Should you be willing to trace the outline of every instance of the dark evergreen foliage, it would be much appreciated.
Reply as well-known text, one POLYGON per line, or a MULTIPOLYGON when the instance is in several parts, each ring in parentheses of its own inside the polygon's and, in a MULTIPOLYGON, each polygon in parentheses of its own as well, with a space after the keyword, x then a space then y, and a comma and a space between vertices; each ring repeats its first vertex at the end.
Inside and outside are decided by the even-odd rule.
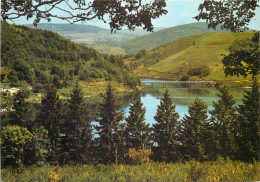
POLYGON ((219 99, 217 102, 213 102, 213 106, 214 108, 211 112, 210 110, 211 118, 211 123, 213 127, 214 135, 214 141, 216 142, 216 146, 215 155, 220 155, 225 158, 227 157, 234 158, 236 150, 235 138, 236 134, 236 125, 237 127, 236 118, 236 107, 234 107, 235 101, 232 96, 226 88, 223 88, 219 90, 221 94, 218 94, 219 99))
POLYGON ((173 101, 169 92, 167 88, 164 94, 164 97, 161 99, 160 104, 157 109, 156 115, 154 117, 157 123, 153 125, 153 129, 154 133, 153 132, 155 142, 159 145, 158 146, 159 150, 158 151, 161 158, 160 160, 172 161, 176 161, 177 159, 177 152, 176 148, 177 142, 177 131, 178 133, 177 127, 179 123, 178 118, 179 120, 179 114, 175 111, 175 107, 176 107, 173 103, 173 101))
POLYGON ((130 107, 129 116, 125 119, 126 121, 126 125, 124 130, 126 147, 129 148, 136 148, 134 149, 140 148, 144 145, 148 145, 149 144, 150 132, 149 124, 145 124, 145 114, 146 110, 143 106, 143 103, 141 102, 141 98, 139 89, 136 89, 134 95, 135 93, 132 104, 130 107))
POLYGON ((82 91, 80 87, 77 83, 70 97, 68 109, 65 120, 65 122, 61 130, 62 131, 63 139, 62 151, 63 155, 61 159, 61 163, 86 163, 91 161, 92 153, 91 155, 92 147, 92 131, 91 122, 89 117, 89 113, 87 109, 83 99, 83 95, 82 91))
POLYGON ((30 109, 30 104, 24 100, 29 97, 30 93, 24 90, 20 90, 16 95, 14 99, 14 103, 13 108, 15 111, 16 112, 12 112, 12 119, 11 124, 16 125, 18 125, 22 127, 27 127, 29 124, 29 120, 27 116, 30 109))
POLYGON ((187 115, 181 120, 180 133, 180 141, 182 145, 183 148, 182 153, 184 159, 190 159, 192 158, 198 160, 203 160, 207 158, 206 151, 206 146, 208 137, 209 125, 207 113, 207 105, 198 98, 196 98, 189 108, 188 113, 189 111, 189 116, 187 115))
POLYGON ((109 84, 106 90, 106 93, 102 96, 103 100, 100 106, 97 122, 99 124, 95 127, 99 136, 99 144, 101 159, 103 163, 110 164, 117 161, 117 158, 118 150, 121 149, 120 146, 122 144, 121 137, 122 132, 120 131, 122 127, 121 121, 122 121, 124 117, 123 115, 123 111, 117 111, 119 108, 115 94, 115 92, 112 88, 111 84, 109 84))
POLYGON ((48 132, 48 137, 50 141, 49 147, 48 160, 52 162, 57 162, 58 160, 61 145, 60 147, 61 128, 60 127, 63 122, 64 112, 61 101, 58 96, 56 87, 54 85, 50 85, 46 87, 46 94, 43 96, 41 104, 41 108, 39 114, 37 118, 37 122, 35 127, 37 127, 37 125, 43 126, 48 132))
POLYGON ((245 161, 249 162, 258 161, 259 159, 259 155, 260 147, 259 149, 260 143, 259 122, 259 86, 255 78, 253 81, 253 85, 251 91, 246 91, 244 95, 243 104, 239 105, 238 112, 239 114, 237 119, 238 121, 238 131, 237 141, 239 149, 239 156, 238 154, 239 159, 245 161))

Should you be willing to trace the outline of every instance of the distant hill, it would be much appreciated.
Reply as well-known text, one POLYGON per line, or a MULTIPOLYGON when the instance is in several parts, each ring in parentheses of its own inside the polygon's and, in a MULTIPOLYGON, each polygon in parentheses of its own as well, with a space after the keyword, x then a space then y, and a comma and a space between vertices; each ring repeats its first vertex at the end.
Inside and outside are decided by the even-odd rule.
POLYGON ((245 79, 241 77, 225 77, 224 72, 224 67, 221 61, 223 57, 223 54, 228 54, 228 49, 234 41, 252 37, 253 33, 241 33, 219 32, 211 32, 209 33, 199 34, 181 38, 175 41, 167 43, 149 51, 144 53, 139 59, 137 57, 126 60, 127 63, 133 67, 137 75, 141 77, 164 79, 173 80, 232 80, 245 79))
MULTIPOLYGON (((133 31, 129 31, 128 29, 124 29, 120 30, 115 33, 113 33, 108 29, 103 28, 96 26, 84 24, 67 24, 47 23, 39 23, 36 27, 32 24, 25 25, 31 28, 37 28, 50 31, 55 32, 64 37, 76 42, 89 46, 97 48, 101 53, 116 54, 125 54, 125 49, 122 49, 123 42, 131 39, 137 36, 149 34, 150 33, 140 28, 137 28, 133 31)), ((153 31, 158 31, 164 28, 155 27, 153 31)))
POLYGON ((35 88, 43 88, 45 84, 54 82, 58 88, 62 88, 67 87, 73 84, 78 80, 85 82, 93 82, 101 80, 112 81, 122 83, 127 86, 134 87, 139 83, 139 79, 128 69, 124 65, 122 61, 119 57, 115 57, 103 56, 98 52, 92 48, 87 47, 71 41, 62 37, 56 33, 50 31, 38 29, 33 29, 25 26, 10 24, 4 21, 1 24, 2 45, 1 43, 1 82, 13 86, 31 85, 35 88))
POLYGON ((228 32, 226 31, 222 31, 221 27, 217 27, 216 30, 212 29, 208 29, 208 27, 206 23, 202 23, 198 22, 198 23, 187 24, 174 27, 168 28, 145 35, 139 36, 132 39, 124 42, 122 48, 126 49, 128 53, 135 53, 141 49, 145 49, 149 50, 155 48, 168 42, 171 42, 179 39, 183 37, 187 37, 187 36, 205 33, 210 32, 228 32))

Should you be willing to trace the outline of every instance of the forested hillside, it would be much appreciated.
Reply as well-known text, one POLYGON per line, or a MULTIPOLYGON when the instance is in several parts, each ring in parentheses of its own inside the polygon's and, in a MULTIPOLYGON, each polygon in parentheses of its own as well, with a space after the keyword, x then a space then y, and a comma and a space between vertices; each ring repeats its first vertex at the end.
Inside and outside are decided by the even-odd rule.
POLYGON ((52 82, 59 88, 61 88, 69 86, 77 80, 85 81, 112 80, 123 84, 127 86, 134 87, 139 83, 139 79, 126 67, 124 65, 120 57, 112 56, 103 56, 95 50, 71 41, 60 36, 56 33, 49 31, 37 29, 32 29, 26 26, 23 26, 2 22, 1 30, 2 42, 2 49, 1 82, 7 85, 14 86, 31 85, 35 88, 39 89, 43 88, 45 84, 52 82))
POLYGON ((236 80, 247 79, 249 78, 237 77, 226 77, 224 73, 224 66, 221 61, 223 57, 223 54, 229 54, 229 48, 235 40, 248 39, 252 37, 253 33, 210 32, 211 33, 199 34, 190 36, 178 39, 178 40, 171 42, 165 44, 149 51, 141 50, 132 58, 128 59, 126 62, 132 66, 140 77, 157 78, 161 79, 176 80, 236 80))
MULTIPOLYGON (((222 30, 218 25, 216 28, 216 30, 212 29, 208 29, 208 28, 207 24, 202 22, 203 23, 197 23, 187 24, 169 28, 164 29, 147 35, 139 36, 133 39, 124 42, 123 47, 124 48, 129 52, 127 53, 135 53, 141 49, 147 49, 147 50, 155 48, 168 42, 171 42, 179 39, 185 37, 193 35, 205 33, 210 32, 227 32, 226 30, 222 30)), ((250 31, 252 30, 247 30, 250 31)))

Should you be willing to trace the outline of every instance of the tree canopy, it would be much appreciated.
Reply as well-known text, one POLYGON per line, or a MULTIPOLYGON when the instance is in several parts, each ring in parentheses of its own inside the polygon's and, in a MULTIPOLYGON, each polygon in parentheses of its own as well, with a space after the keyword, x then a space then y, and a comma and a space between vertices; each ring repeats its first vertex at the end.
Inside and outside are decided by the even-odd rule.
POLYGON ((104 23, 106 23, 108 19, 111 30, 111 32, 122 29, 120 27, 127 26, 130 30, 134 30, 136 26, 142 27, 148 31, 153 31, 153 25, 151 20, 159 17, 162 15, 167 13, 166 6, 166 0, 154 0, 150 1, 123 0, 77 0, 68 1, 64 0, 42 0, 38 1, 28 0, 24 1, 18 0, 4 0, 1 2, 2 8, 1 15, 3 20, 13 20, 22 17, 26 17, 28 20, 34 18, 34 25, 36 25, 43 19, 47 20, 49 23, 53 18, 57 18, 62 20, 66 20, 70 23, 95 19, 103 20, 104 23))
POLYGON ((255 11, 256 7, 259 7, 258 2, 257 0, 238 1, 230 0, 223 0, 217 1, 215 0, 209 1, 205 1, 199 5, 198 9, 200 12, 197 16, 193 17, 197 20, 206 20, 207 23, 209 28, 213 28, 216 29, 217 25, 221 25, 222 30, 223 29, 227 29, 233 32, 240 32, 247 29, 250 21, 255 15, 255 11))

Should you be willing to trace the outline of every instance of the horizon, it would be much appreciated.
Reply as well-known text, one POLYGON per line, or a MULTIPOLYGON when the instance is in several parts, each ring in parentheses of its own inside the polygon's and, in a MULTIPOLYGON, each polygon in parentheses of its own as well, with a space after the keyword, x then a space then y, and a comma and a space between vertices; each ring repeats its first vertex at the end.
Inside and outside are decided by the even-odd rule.
MULTIPOLYGON (((156 19, 153 19, 152 21, 154 28, 168 28, 175 27, 181 25, 189 24, 198 22, 203 23, 207 23, 204 21, 198 21, 193 18, 195 16, 199 14, 198 8, 199 4, 203 2, 202 0, 187 0, 183 1, 177 0, 168 0, 166 8, 169 12, 165 15, 163 15, 156 19)), ((260 26, 258 22, 260 22, 260 7, 257 7, 255 11, 255 15, 251 20, 248 26, 249 29, 254 30, 260 30, 260 26)), ((109 23, 105 23, 101 20, 96 19, 82 22, 74 23, 78 25, 80 25, 78 24, 96 26, 101 28, 110 29, 109 23)), ((33 18, 27 20, 26 17, 21 17, 12 21, 8 21, 8 23, 22 24, 24 25, 33 23, 33 18)), ((49 22, 45 20, 41 20, 40 24, 46 23, 47 24, 71 24, 63 20, 62 20, 54 18, 49 22)), ((123 30, 128 30, 124 25, 123 30)), ((142 29, 142 27, 141 27, 137 27, 135 28, 142 29)))

